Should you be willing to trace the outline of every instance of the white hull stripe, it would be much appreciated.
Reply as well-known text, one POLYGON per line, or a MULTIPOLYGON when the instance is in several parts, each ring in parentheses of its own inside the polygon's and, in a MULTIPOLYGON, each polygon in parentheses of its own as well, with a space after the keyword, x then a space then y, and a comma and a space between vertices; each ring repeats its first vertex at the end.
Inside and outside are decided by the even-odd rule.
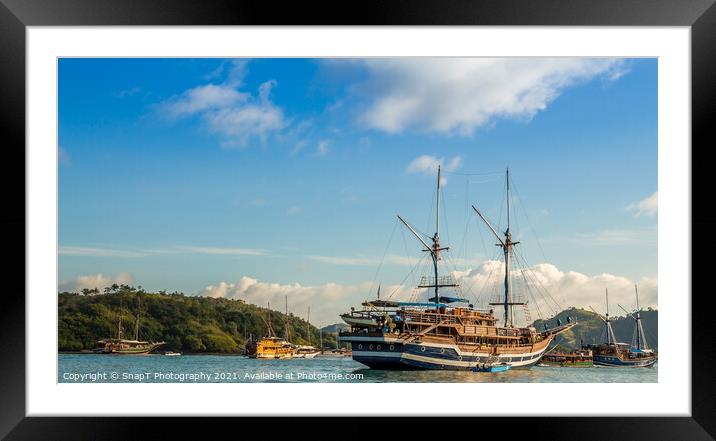
MULTIPOLYGON (((461 361, 444 359, 407 353, 387 353, 367 351, 355 351, 354 349, 353 354, 354 359, 358 358, 356 361, 360 362, 359 358, 361 357, 385 358, 388 361, 393 361, 398 362, 404 359, 417 361, 434 365, 440 365, 462 367, 468 368, 476 366, 476 361, 461 361)), ((530 365, 535 363, 537 359, 533 359, 529 360, 507 362, 510 366, 515 367, 530 365)))

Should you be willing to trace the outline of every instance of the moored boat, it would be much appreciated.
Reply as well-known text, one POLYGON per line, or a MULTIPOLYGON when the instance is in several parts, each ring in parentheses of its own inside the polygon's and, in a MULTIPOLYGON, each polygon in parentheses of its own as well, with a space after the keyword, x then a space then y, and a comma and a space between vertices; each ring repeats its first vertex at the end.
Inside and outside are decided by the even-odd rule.
POLYGON ((245 349, 245 353, 249 358, 260 359, 289 359, 294 358, 295 347, 288 340, 288 316, 286 316, 286 339, 282 338, 275 335, 271 323, 270 303, 268 306, 268 321, 264 320, 264 322, 267 326, 267 337, 256 340, 252 338, 246 343, 245 349))
POLYGON ((320 353, 319 349, 313 346, 307 345, 295 345, 293 357, 298 358, 311 359, 316 357, 320 353))
POLYGON ((593 351, 593 362, 595 366, 604 367, 651 367, 657 362, 658 356, 654 350, 649 348, 641 321, 638 297, 638 290, 635 285, 637 304, 637 309, 635 313, 630 313, 625 310, 628 316, 635 320, 634 336, 632 344, 622 343, 618 342, 613 331, 609 315, 608 289, 606 292, 607 308, 605 317, 597 314, 605 323, 606 343, 595 345, 589 345, 585 347, 593 351))
POLYGON ((148 341, 143 341, 139 340, 140 334, 140 327, 141 305, 140 297, 137 297, 137 313, 135 321, 135 335, 133 340, 123 338, 123 322, 122 324, 123 309, 120 302, 120 310, 118 319, 117 338, 108 338, 97 341, 98 347, 92 351, 100 354, 123 355, 145 355, 165 344, 163 341, 158 342, 148 341))

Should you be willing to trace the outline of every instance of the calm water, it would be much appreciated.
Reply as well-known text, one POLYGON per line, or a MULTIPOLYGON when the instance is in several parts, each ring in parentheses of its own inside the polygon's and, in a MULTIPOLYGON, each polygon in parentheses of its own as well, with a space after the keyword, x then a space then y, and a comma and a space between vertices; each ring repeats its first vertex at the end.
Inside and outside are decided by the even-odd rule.
POLYGON ((127 356, 112 356, 93 354, 59 354, 58 381, 63 383, 82 382, 171 382, 175 383, 190 382, 537 382, 590 383, 629 383, 658 381, 658 367, 648 368, 566 368, 537 366, 527 370, 512 370, 500 373, 483 373, 440 371, 383 371, 371 370, 349 358, 326 358, 282 360, 257 360, 239 356, 187 355, 172 357, 161 355, 127 356))

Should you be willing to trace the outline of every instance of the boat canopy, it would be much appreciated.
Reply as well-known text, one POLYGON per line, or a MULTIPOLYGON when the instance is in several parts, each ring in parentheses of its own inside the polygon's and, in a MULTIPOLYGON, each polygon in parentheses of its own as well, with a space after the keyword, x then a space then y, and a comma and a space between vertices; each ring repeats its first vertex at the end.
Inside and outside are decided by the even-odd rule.
POLYGON ((371 301, 367 301, 362 303, 363 306, 382 307, 401 307, 405 306, 424 307, 447 307, 446 303, 439 303, 413 302, 389 301, 385 300, 375 300, 371 301))
MULTIPOLYGON (((438 302, 450 303, 454 303, 458 302, 463 303, 470 303, 468 299, 463 298, 453 297, 439 296, 438 302)), ((430 302, 435 302, 435 298, 434 296, 430 298, 427 300, 430 302)))

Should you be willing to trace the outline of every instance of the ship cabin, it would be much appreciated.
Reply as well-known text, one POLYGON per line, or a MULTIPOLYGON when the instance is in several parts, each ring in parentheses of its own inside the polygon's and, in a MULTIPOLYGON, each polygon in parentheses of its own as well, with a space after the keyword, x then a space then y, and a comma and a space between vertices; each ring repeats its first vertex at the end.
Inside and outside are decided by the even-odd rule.
POLYGON ((582 349, 569 352, 555 351, 545 354, 542 359, 542 362, 548 364, 575 365, 591 365, 593 358, 592 350, 582 349))
MULTIPOLYGON (((453 306, 452 303, 468 303, 465 299, 448 298, 440 296, 439 302, 418 303, 377 300, 362 303, 366 307, 371 309, 376 322, 370 327, 359 323, 351 323, 351 331, 341 333, 342 337, 360 334, 366 336, 380 336, 391 334, 417 336, 425 340, 439 342, 449 338, 451 343, 473 345, 496 345, 507 347, 530 345, 540 342, 543 338, 533 327, 525 328, 516 328, 498 327, 493 310, 484 310, 476 309, 471 306, 453 306)), ((434 297, 428 300, 435 301, 434 297)))

